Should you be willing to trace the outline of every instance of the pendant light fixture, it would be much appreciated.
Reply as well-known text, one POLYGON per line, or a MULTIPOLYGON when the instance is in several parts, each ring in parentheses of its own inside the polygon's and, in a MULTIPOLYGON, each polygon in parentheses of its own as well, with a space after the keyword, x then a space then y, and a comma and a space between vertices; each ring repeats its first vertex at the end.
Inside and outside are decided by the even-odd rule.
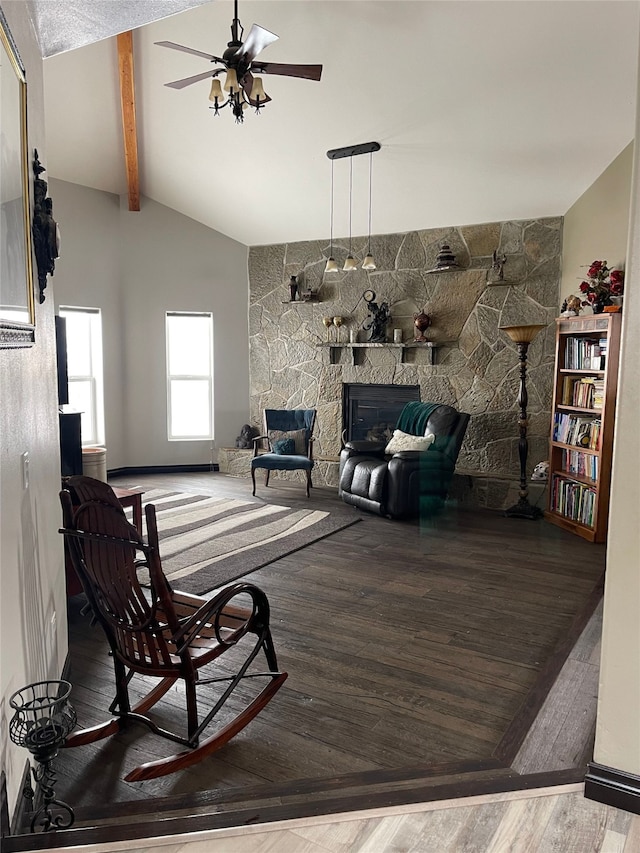
POLYGON ((368 244, 367 253, 362 264, 362 269, 369 271, 376 270, 376 265, 371 252, 371 226, 372 204, 372 152, 369 153, 369 196, 368 219, 368 244))
POLYGON ((330 245, 329 256, 325 268, 325 272, 329 273, 338 271, 338 266, 333 255, 333 233, 334 211, 334 163, 332 158, 331 163, 331 196, 330 219, 330 245))
POLYGON ((380 150, 381 146, 378 142, 369 142, 327 151, 327 157, 332 161, 331 182, 331 204, 330 255, 325 267, 325 272, 337 272, 339 268, 333 256, 333 221, 334 199, 334 183, 333 160, 350 157, 349 184, 349 251, 343 267, 343 271, 351 271, 357 268, 358 264, 352 253, 352 211, 353 189, 353 157, 367 152, 370 156, 369 171, 369 199, 368 222, 368 243, 367 254, 361 267, 366 270, 375 270, 376 266, 371 253, 371 227, 372 205, 372 153, 380 150))
POLYGON ((353 158, 351 155, 350 160, 349 183, 349 252, 343 267, 343 271, 351 271, 357 268, 357 263, 352 254, 352 195, 353 173, 353 158))

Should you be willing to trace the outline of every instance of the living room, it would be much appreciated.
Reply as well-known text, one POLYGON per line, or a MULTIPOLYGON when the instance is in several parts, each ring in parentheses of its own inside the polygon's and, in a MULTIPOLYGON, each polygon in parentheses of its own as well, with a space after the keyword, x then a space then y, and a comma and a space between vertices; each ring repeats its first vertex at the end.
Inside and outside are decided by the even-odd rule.
MULTIPOLYGON (((29 414, 20 425, 3 419, 3 601, 22 600, 16 551, 39 564, 41 593, 38 618, 44 625, 52 610, 58 614, 56 653, 43 653, 26 642, 23 665, 3 675, 3 697, 38 675, 58 675, 65 657, 64 594, 60 568, 56 421, 44 409, 55 408, 54 376, 42 368, 53 363, 53 311, 62 304, 101 308, 105 346, 106 439, 109 468, 194 465, 218 461, 219 449, 231 446, 247 417, 258 426, 265 398, 262 380, 266 365, 259 353, 262 342, 273 330, 264 330, 254 315, 268 284, 271 311, 303 315, 304 349, 315 348, 305 374, 327 368, 326 332, 321 319, 327 313, 363 320, 362 305, 353 310, 370 281, 362 272, 339 288, 324 279, 318 282, 323 301, 311 306, 287 306, 289 275, 312 278, 311 265, 321 263, 329 240, 326 225, 315 240, 298 240, 276 246, 245 245, 144 196, 140 213, 129 212, 119 196, 48 174, 49 190, 63 235, 63 249, 44 304, 37 308, 38 345, 33 351, 9 353, 2 375, 4 397, 29 414), (165 437, 164 323, 167 310, 210 310, 225 319, 216 325, 216 356, 223 369, 216 371, 216 445, 168 442, 165 437), (15 500, 20 478, 19 457, 26 447, 35 448, 31 499, 15 500), (35 548, 27 530, 38 529, 35 548), (251 303, 252 327, 247 324, 247 303, 251 303), (173 303, 179 281, 180 305, 173 303), (249 391, 252 379, 261 381, 249 391)), ((549 223, 532 216, 528 224, 562 234, 562 244, 540 262, 553 261, 556 281, 536 302, 551 329, 532 350, 532 384, 536 387, 535 369, 553 361, 553 326, 563 298, 573 291, 582 266, 601 256, 616 264, 628 259, 624 314, 635 311, 633 265, 637 234, 627 246, 628 199, 632 181, 633 145, 625 145, 602 175, 584 183, 584 194, 549 223)), ((620 467, 611 501, 617 539, 609 542, 609 562, 617 560, 611 605, 632 607, 628 573, 634 555, 633 526, 620 523, 633 491, 634 450, 629 435, 618 440, 629 483, 620 467)), ((438 364, 425 366, 421 381, 434 394, 446 387, 447 399, 482 419, 479 396, 465 379, 458 345, 437 352, 438 364), (451 376, 460 375, 459 395, 453 396, 451 376)), ((444 237, 460 240, 454 247, 468 270, 469 222, 441 222, 442 230, 425 239, 427 228, 399 232, 429 248, 417 264, 404 267, 407 282, 431 265, 444 237)), ((30 104, 30 129, 45 166, 48 162, 38 98, 38 53, 25 34, 24 20, 10 5, 6 15, 19 41, 36 96, 30 104)), ((470 444, 463 457, 481 480, 515 481, 517 435, 505 432, 483 470, 470 444)), ((405 338, 409 336, 413 311, 424 307, 418 300, 402 306, 407 295, 382 266, 374 290, 392 303, 392 315, 403 320, 405 338)), ((532 399, 531 462, 545 458, 550 384, 532 399)), ((397 366, 395 362, 361 366, 333 365, 357 382, 380 377, 397 385, 399 373, 418 372, 414 365, 397 366)), ((598 761, 637 774, 638 768, 626 758, 630 748, 607 743, 605 734, 598 761)), ((487 224, 482 248, 475 257, 489 259, 511 219, 487 224)), ((11 796, 15 800, 23 758, 5 740, 11 796)), ((321 456, 333 457, 340 427, 320 423, 321 456)), ((12 630, 23 636, 28 620, 17 621, 3 602, 3 649, 12 630)), ((298 402, 337 407, 336 393, 328 389, 322 401, 316 387, 298 402)), ((515 312, 522 304, 523 287, 506 284, 503 304, 515 312)), ((631 364, 635 336, 628 332, 621 364, 631 364)), ((496 326, 521 319, 517 312, 496 317, 496 326)), ((374 235, 380 248, 398 232, 378 232, 374 235)), ((625 374, 623 366, 619 417, 625 416, 625 374)), ((505 367, 499 381, 517 366, 517 353, 506 345, 514 363, 505 367)), ((328 222, 328 160, 322 189, 328 222)), ((517 266, 516 252, 509 252, 504 276, 517 266)), ((627 681, 634 664, 624 641, 627 681)), ((495 422, 491 420, 482 432, 485 450, 495 422)), ((342 229, 335 242, 345 251, 348 236, 342 229)), ((501 507, 510 495, 493 488, 501 507)), ((603 708, 614 714, 629 712, 608 707, 606 690, 603 708)), ((616 634, 607 649, 610 656, 621 638, 616 634)), ((326 485, 336 485, 327 463, 326 485)), ((282 362, 269 364, 269 369, 283 370, 282 362)), ((511 402, 499 413, 516 412, 511 402)), ((296 368, 282 375, 287 384, 296 368)), ((623 623, 635 624, 626 613, 623 623)))

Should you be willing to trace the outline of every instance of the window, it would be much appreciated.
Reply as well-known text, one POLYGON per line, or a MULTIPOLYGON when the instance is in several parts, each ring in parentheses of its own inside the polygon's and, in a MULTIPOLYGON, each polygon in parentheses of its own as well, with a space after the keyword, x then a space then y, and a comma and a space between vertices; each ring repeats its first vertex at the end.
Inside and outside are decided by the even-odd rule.
POLYGON ((214 438, 213 418, 213 317, 211 313, 166 312, 168 440, 194 440, 214 438))
POLYGON ((59 315, 66 319, 67 360, 69 391, 69 405, 82 413, 81 418, 82 445, 103 444, 105 439, 102 344, 102 326, 100 309, 60 306, 59 315))

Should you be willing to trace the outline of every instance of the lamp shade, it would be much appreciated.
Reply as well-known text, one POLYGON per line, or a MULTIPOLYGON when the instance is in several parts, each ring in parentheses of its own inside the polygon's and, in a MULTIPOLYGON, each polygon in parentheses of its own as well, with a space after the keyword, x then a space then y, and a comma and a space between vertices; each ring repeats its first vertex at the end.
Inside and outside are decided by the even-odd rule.
POLYGON ((531 343, 542 329, 546 328, 546 324, 531 324, 529 325, 521 325, 500 327, 511 339, 514 343, 531 343))
POLYGON ((235 69, 229 68, 227 71, 226 77, 224 85, 224 90, 233 94, 239 90, 239 86, 235 69))
POLYGON ((254 77, 251 89, 251 99, 254 100, 260 99, 260 101, 265 101, 266 94, 263 87, 263 83, 261 77, 254 77))
POLYGON ((351 254, 346 259, 343 267, 343 271, 351 271, 357 269, 357 262, 351 254))
POLYGON ((214 102, 216 99, 221 100, 223 99, 223 93, 221 84, 218 78, 213 78, 209 98, 210 101, 214 102))
POLYGON ((376 266, 375 262, 371 254, 367 254, 363 261, 362 265, 362 269, 367 270, 375 270, 376 266))
POLYGON ((338 272, 339 270, 336 260, 332 257, 328 258, 325 268, 325 272, 329 273, 330 272, 338 272))

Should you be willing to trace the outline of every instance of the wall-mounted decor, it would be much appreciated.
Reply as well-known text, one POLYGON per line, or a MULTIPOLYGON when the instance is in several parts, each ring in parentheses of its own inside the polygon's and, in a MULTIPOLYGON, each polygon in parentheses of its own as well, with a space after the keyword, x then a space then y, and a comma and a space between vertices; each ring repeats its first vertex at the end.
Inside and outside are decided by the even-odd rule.
POLYGON ((34 174, 34 215, 32 228, 33 232, 34 248, 38 271, 39 301, 41 305, 45 300, 44 291, 47 285, 47 274, 54 275, 55 261, 59 256, 59 248, 60 242, 58 226, 53 217, 53 203, 50 197, 47 197, 47 182, 40 178, 40 174, 46 170, 40 163, 37 150, 34 150, 33 170, 34 174))
POLYGON ((2 173, 0 188, 0 347, 27 347, 33 345, 35 338, 35 316, 31 254, 26 113, 26 82, 25 69, 3 13, 0 8, 0 79, 2 103, 2 132, 0 138, 0 158, 2 173))

